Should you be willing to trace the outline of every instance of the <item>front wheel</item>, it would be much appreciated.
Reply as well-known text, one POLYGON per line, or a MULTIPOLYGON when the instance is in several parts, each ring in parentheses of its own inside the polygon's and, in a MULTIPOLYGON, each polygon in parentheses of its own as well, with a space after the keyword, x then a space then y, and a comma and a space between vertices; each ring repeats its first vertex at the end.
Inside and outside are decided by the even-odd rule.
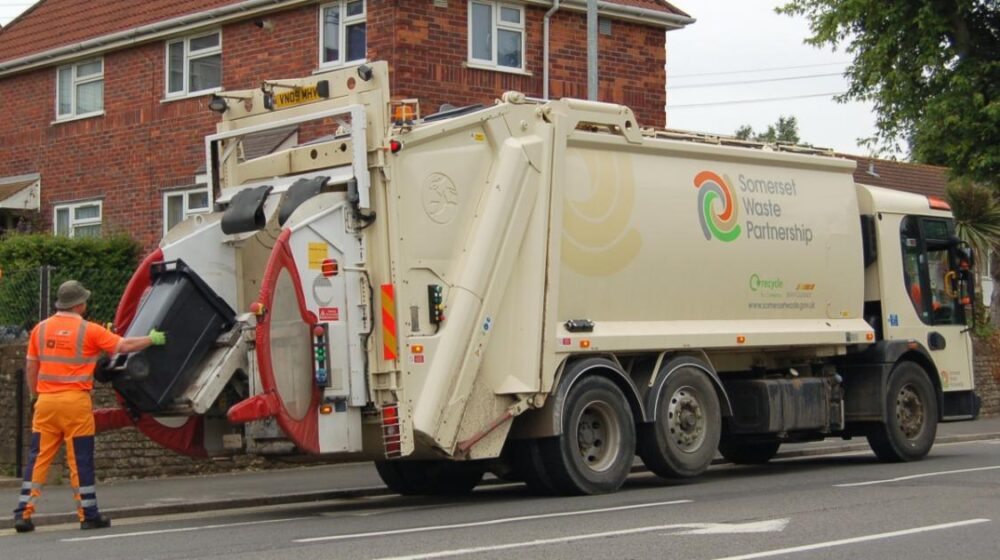
POLYGON ((880 460, 887 462, 913 461, 922 458, 928 454, 935 440, 938 418, 938 409, 935 391, 924 369, 912 362, 901 362, 890 374, 887 390, 886 417, 885 422, 877 425, 867 435, 869 445, 880 460))
POLYGON ((564 403, 562 434, 556 437, 537 440, 545 475, 556 494, 594 494, 611 492, 618 489, 629 474, 635 453, 636 440, 634 419, 629 404, 621 390, 611 381, 602 377, 593 376, 580 379, 570 390, 564 403))

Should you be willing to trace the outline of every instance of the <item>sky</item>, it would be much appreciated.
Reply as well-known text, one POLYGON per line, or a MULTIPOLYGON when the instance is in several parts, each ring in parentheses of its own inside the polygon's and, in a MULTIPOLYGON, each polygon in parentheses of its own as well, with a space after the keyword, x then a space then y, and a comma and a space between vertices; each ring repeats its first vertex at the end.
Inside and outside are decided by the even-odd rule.
POLYGON ((5 26, 18 15, 29 8, 34 2, 30 0, 0 0, 0 25, 5 26))
POLYGON ((672 128, 719 134, 733 134, 739 126, 746 124, 761 133, 781 116, 796 116, 802 142, 851 154, 869 155, 869 151, 857 145, 857 139, 873 135, 875 128, 871 104, 854 102, 845 104, 835 102, 830 94, 844 92, 848 86, 843 74, 852 58, 842 47, 836 52, 829 48, 818 49, 802 42, 810 35, 807 21, 803 18, 775 14, 774 8, 786 2, 773 0, 672 0, 673 4, 698 20, 685 28, 667 33, 667 125, 672 128), (775 98, 796 98, 767 101, 755 101, 775 98))
MULTIPOLYGON (((686 28, 667 33, 667 125, 672 128, 719 134, 733 134, 740 125, 748 124, 756 131, 763 131, 781 116, 797 117, 802 142, 859 155, 869 155, 867 150, 858 146, 856 140, 873 135, 874 123, 871 104, 858 103, 837 104, 829 94, 846 91, 847 83, 842 74, 851 59, 843 50, 835 52, 828 48, 818 49, 802 43, 809 34, 807 20, 775 14, 774 8, 784 2, 776 0, 672 0, 676 6, 692 15, 698 21, 686 28), (793 97, 798 98, 767 101, 754 100, 793 97)), ((33 3, 29 0, 0 0, 0 25, 5 25, 33 3)))

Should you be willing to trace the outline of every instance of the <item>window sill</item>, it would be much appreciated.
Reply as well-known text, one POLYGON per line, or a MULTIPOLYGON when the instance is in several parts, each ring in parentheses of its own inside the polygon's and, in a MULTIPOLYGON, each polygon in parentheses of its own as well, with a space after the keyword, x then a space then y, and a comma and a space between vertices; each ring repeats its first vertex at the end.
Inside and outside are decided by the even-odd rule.
POLYGON ((368 63, 368 59, 362 59, 340 64, 327 63, 326 65, 320 65, 317 69, 312 72, 313 75, 360 66, 368 63))
POLYGON ((222 88, 220 87, 194 92, 181 95, 180 94, 172 96, 166 97, 160 100, 160 104, 183 100, 206 96, 221 92, 222 88))
POLYGON ((531 72, 526 70, 500 66, 494 66, 492 65, 466 61, 467 62, 463 62, 463 66, 467 68, 481 70, 492 71, 518 75, 531 77, 535 75, 531 72))
POLYGON ((102 109, 102 111, 75 116, 69 117, 59 118, 49 124, 52 126, 70 122, 99 117, 105 116, 105 113, 102 109))

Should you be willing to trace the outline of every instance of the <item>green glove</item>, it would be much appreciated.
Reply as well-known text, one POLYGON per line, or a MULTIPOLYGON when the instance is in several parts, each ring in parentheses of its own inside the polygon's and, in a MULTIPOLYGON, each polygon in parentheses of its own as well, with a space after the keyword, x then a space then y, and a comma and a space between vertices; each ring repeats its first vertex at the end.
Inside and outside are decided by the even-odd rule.
POLYGON ((154 328, 149 331, 148 335, 151 341, 152 345, 157 346, 162 346, 166 344, 166 337, 165 333, 154 328))

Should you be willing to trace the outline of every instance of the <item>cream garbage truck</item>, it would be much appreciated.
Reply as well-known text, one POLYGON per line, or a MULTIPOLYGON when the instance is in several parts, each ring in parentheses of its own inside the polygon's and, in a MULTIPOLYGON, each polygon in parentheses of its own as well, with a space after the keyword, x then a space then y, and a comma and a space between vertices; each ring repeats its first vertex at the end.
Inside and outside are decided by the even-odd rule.
POLYGON ((166 329, 169 345, 112 358, 107 373, 142 432, 163 445, 187 454, 284 453, 373 460, 388 487, 403 493, 453 493, 471 490, 487 470, 545 492, 583 494, 613 491, 622 484, 637 454, 657 476, 692 477, 704 472, 717 452, 737 463, 766 463, 783 443, 864 435, 880 460, 918 460, 930 451, 939 421, 970 419, 978 414, 966 313, 972 287, 968 253, 956 238, 952 216, 943 201, 854 183, 852 162, 807 150, 783 150, 639 128, 631 110, 621 105, 566 99, 546 102, 507 92, 494 106, 453 108, 422 117, 417 102, 391 98, 387 64, 375 63, 303 78, 265 82, 260 89, 223 93, 209 104, 223 119, 205 144, 213 213, 197 215, 171 230, 133 275, 115 321, 121 333, 166 329))

